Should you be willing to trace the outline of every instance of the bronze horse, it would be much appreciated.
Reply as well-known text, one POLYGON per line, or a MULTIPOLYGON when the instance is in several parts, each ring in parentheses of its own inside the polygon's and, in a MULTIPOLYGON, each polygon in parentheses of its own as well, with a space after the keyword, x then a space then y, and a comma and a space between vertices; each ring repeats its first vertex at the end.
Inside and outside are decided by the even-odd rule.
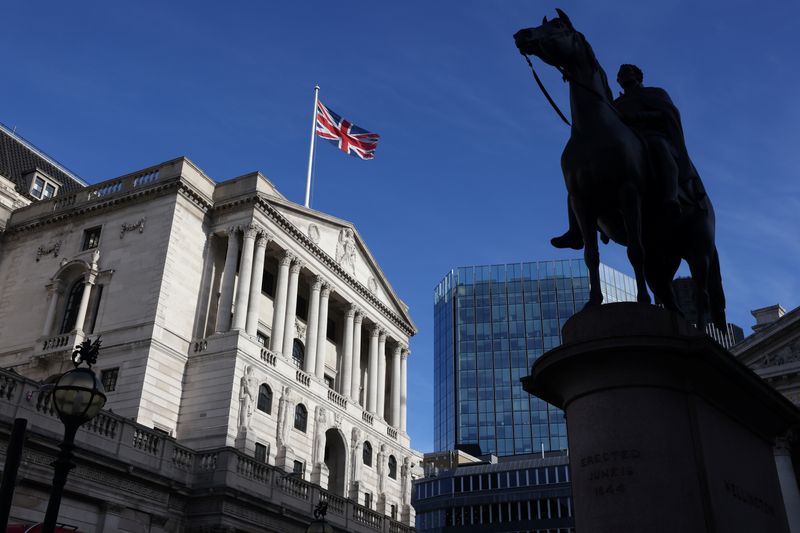
POLYGON ((700 329, 705 329, 704 316, 707 310, 717 328, 726 329, 725 302, 715 241, 715 222, 713 206, 707 196, 696 202, 683 203, 680 215, 672 220, 662 212, 660 203, 647 190, 656 172, 678 171, 674 169, 655 169, 649 158, 646 140, 626 125, 615 107, 605 72, 599 64, 590 45, 582 34, 575 30, 565 12, 557 10, 559 17, 549 21, 545 17, 541 26, 521 30, 514 35, 517 47, 525 55, 535 55, 561 72, 570 87, 571 135, 561 156, 561 164, 572 212, 575 216, 584 242, 584 257, 590 276, 590 296, 587 306, 599 305, 603 301, 599 273, 598 229, 617 243, 627 247, 627 254, 635 273, 639 302, 650 303, 647 287, 651 289, 658 303, 679 313, 671 283, 683 259, 687 261, 695 284, 700 329))

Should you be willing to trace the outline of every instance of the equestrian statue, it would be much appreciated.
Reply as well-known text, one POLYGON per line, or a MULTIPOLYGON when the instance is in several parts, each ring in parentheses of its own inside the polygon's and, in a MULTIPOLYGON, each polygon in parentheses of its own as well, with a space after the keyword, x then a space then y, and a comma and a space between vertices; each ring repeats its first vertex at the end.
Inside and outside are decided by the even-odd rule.
MULTIPOLYGON (((516 45, 531 65, 528 55, 533 55, 559 70, 570 89, 571 134, 560 159, 568 196, 569 228, 565 234, 550 241, 556 247, 582 249, 590 278, 590 296, 586 306, 600 305, 604 299, 600 288, 598 234, 606 242, 610 239, 626 247, 635 274, 638 302, 650 304, 649 287, 658 303, 680 314, 671 283, 683 259, 687 262, 694 282, 700 329, 705 329, 706 315, 721 331, 726 329, 725 301, 716 246, 714 209, 686 149, 679 112, 664 89, 643 86, 643 72, 635 65, 622 65, 616 78, 624 93, 614 100, 606 76, 586 38, 576 30, 565 13, 557 8, 558 17, 548 21, 546 16, 541 26, 520 30, 514 36, 516 45)), ((565 122, 569 123, 552 101, 534 71, 534 76, 548 99, 565 122)))

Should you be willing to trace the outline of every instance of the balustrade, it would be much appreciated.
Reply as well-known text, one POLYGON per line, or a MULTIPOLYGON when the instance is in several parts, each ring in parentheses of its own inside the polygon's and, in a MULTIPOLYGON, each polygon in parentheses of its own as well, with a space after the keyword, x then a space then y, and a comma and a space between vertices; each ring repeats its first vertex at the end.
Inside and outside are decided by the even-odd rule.
POLYGON ((362 411, 362 420, 367 423, 371 425, 373 425, 374 420, 374 416, 373 414, 368 412, 369 411, 362 411))
POLYGON ((296 373, 296 381, 300 383, 306 387, 310 387, 311 377, 303 371, 297 368, 296 373))
POLYGON ((276 485, 284 492, 300 499, 304 500, 308 500, 311 485, 307 482, 296 478, 290 474, 289 475, 285 475, 276 478, 276 485))
POLYGON ((237 457, 237 472, 247 478, 264 483, 268 483, 271 470, 269 466, 261 462, 257 462, 250 458, 239 455, 237 457))
POLYGON ((261 348, 261 360, 274 367, 277 363, 277 357, 275 353, 266 348, 261 348))
POLYGON ((397 440, 398 434, 398 430, 390 426, 387 426, 387 435, 392 438, 396 440, 397 440))
POLYGON ((353 513, 352 518, 357 522, 377 530, 382 530, 383 518, 385 518, 381 514, 360 506, 353 506, 353 513))
POLYGON ((145 452, 153 455, 157 455, 158 451, 160 438, 157 434, 148 432, 140 428, 136 428, 133 433, 132 446, 145 452))
POLYGON ((325 491, 320 490, 320 494, 319 501, 328 503, 328 512, 341 515, 345 514, 347 504, 347 500, 344 498, 325 491))
POLYGON ((347 399, 343 396, 339 394, 335 391, 331 389, 328 389, 328 400, 333 402, 341 407, 341 408, 346 409, 347 407, 347 399))

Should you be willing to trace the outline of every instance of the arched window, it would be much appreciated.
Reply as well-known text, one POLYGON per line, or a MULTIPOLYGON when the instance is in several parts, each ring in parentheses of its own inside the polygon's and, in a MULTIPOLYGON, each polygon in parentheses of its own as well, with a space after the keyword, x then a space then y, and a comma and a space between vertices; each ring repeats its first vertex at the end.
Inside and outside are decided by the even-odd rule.
POLYGON ((267 414, 271 414, 272 399, 273 393, 269 386, 265 384, 261 384, 259 388, 257 407, 257 409, 267 414))
POLYGON ((75 326, 81 301, 85 286, 83 278, 80 278, 74 282, 67 294, 65 309, 59 333, 62 334, 70 332, 75 326))
POLYGON ((307 425, 307 421, 308 413, 306 407, 302 404, 298 404, 295 410, 294 428, 306 433, 307 425))
POLYGON ((397 462, 394 456, 390 454, 388 461, 388 468, 389 474, 388 472, 389 477, 393 479, 397 479, 397 462))
POLYGON ((305 348, 303 343, 298 339, 294 339, 293 346, 292 354, 292 358, 294 363, 298 368, 303 369, 305 356, 304 357, 305 348))
POLYGON ((363 447, 363 464, 367 466, 372 466, 372 447, 369 441, 365 441, 363 447))

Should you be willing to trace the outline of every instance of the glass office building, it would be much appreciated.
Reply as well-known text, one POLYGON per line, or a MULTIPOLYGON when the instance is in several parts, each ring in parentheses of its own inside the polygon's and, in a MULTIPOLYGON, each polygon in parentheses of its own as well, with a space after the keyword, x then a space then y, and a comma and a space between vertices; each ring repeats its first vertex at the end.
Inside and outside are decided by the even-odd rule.
MULTIPOLYGON (((478 445, 483 454, 492 453, 498 456, 560 450, 567 448, 566 425, 562 411, 527 393, 521 387, 520 378, 529 374, 533 362, 545 352, 559 345, 561 329, 566 320, 588 300, 589 288, 588 272, 582 260, 552 261, 461 267, 449 272, 434 290, 434 423, 435 447, 437 451, 452 449, 457 445, 478 445)), ((635 301, 635 279, 601 264, 601 287, 606 302, 635 301)))

